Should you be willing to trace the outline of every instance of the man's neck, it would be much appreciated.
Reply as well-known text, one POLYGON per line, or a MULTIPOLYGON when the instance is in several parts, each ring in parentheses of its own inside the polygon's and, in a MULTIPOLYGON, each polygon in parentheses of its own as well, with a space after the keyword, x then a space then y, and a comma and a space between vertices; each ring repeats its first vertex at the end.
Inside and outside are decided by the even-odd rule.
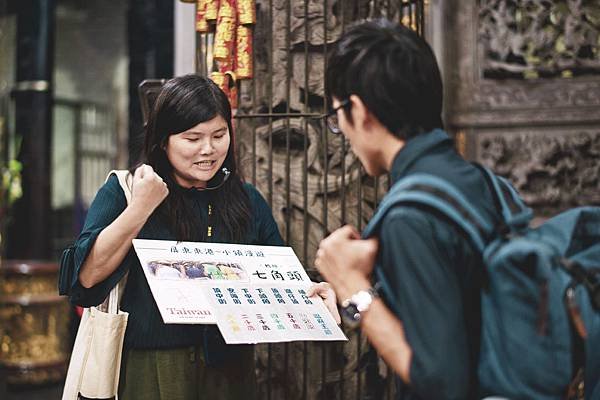
POLYGON ((390 133, 389 133, 382 137, 381 155, 384 165, 386 172, 390 172, 392 168, 393 163, 396 157, 399 152, 405 145, 405 141, 398 138, 390 133))

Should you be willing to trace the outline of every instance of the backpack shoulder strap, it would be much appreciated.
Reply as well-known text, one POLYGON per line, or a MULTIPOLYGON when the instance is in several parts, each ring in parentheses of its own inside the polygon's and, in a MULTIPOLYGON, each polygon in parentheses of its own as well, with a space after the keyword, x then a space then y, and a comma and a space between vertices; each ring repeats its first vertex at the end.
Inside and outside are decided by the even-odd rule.
POLYGON ((526 206, 516 191, 506 179, 496 175, 489 169, 477 163, 473 163, 482 173, 492 193, 498 211, 502 216, 502 221, 505 225, 508 231, 517 231, 527 227, 533 216, 532 210, 526 206))
MULTIPOLYGON (((375 235, 387 212, 393 207, 400 204, 411 205, 420 205, 435 210, 448 218, 457 226, 464 231, 477 250, 482 253, 487 242, 486 240, 493 231, 493 226, 485 220, 462 194, 453 186, 440 178, 427 174, 413 174, 395 183, 382 200, 373 217, 362 232, 362 237, 367 238, 375 235)), ((381 290, 391 300, 395 296, 381 268, 375 268, 374 273, 381 290)), ((401 312, 396 309, 397 313, 401 312)))
POLYGON ((487 237, 493 230, 493 226, 483 218, 480 214, 470 203, 454 186, 439 178, 428 174, 413 174, 397 182, 384 197, 375 214, 363 231, 362 236, 366 238, 374 235, 387 212, 393 207, 399 204, 413 204, 422 205, 434 209, 448 218, 465 232, 479 251, 483 251, 487 237))

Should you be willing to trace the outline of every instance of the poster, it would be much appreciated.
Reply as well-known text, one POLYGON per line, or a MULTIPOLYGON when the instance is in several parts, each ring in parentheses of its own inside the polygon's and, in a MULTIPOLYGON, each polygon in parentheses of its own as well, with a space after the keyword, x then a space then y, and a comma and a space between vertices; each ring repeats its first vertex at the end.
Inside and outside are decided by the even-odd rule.
POLYGON ((164 322, 182 324, 217 324, 227 343, 266 343, 302 340, 347 340, 331 316, 320 298, 308 298, 305 293, 312 284, 302 265, 290 247, 166 241, 156 240, 134 239, 133 244, 164 322))

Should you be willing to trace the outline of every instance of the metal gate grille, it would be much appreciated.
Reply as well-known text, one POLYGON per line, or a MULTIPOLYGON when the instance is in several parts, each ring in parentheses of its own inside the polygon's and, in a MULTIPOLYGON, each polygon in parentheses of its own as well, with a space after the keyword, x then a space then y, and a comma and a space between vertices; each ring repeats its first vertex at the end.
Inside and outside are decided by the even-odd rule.
POLYGON ((83 225, 86 213, 98 189, 104 182, 107 172, 116 167, 117 161, 116 117, 107 105, 88 101, 77 101, 55 98, 53 112, 53 153, 52 176, 54 189, 52 202, 53 252, 58 257, 63 249, 70 244, 80 231, 83 225))
MULTIPOLYGON (((367 176, 343 137, 328 132, 323 116, 327 111, 325 72, 328 50, 350 23, 358 20, 383 17, 400 22, 423 34, 427 3, 421 0, 257 0, 257 19, 253 34, 254 79, 237 82, 239 106, 235 117, 239 160, 245 176, 263 193, 272 209, 286 243, 293 247, 313 280, 320 279, 312 266, 319 241, 330 232, 348 222, 360 230, 372 214, 387 186, 387 179, 374 179, 367 176)), ((350 341, 344 344, 300 343, 257 346, 257 368, 260 399, 351 399, 392 398, 392 376, 382 362, 368 362, 368 345, 359 332, 346 332, 350 341)), ((213 33, 197 33, 197 72, 208 77, 215 67, 212 57, 213 33)))

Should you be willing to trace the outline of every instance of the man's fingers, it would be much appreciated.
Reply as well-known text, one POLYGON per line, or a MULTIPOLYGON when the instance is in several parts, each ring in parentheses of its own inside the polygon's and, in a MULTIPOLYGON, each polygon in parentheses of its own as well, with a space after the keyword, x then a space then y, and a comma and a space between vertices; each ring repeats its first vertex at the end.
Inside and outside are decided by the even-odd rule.
POLYGON ((377 238, 369 238, 371 239, 366 239, 362 241, 365 245, 368 250, 375 252, 377 252, 379 246, 379 242, 377 238))
POLYGON ((325 253, 334 254, 338 252, 340 248, 346 246, 351 241, 355 240, 360 239, 360 233, 353 226, 349 225, 345 225, 332 233, 327 237, 322 240, 319 245, 319 250, 317 253, 316 257, 322 257, 326 255, 325 253))
POLYGON ((361 238, 361 234, 360 233, 354 226, 350 225, 346 225, 346 227, 348 227, 349 232, 348 234, 351 239, 359 239, 361 238))
POLYGON ((334 237, 339 237, 352 239, 356 239, 360 238, 360 234, 355 227, 354 227, 350 225, 345 225, 334 232, 331 236, 334 237))

